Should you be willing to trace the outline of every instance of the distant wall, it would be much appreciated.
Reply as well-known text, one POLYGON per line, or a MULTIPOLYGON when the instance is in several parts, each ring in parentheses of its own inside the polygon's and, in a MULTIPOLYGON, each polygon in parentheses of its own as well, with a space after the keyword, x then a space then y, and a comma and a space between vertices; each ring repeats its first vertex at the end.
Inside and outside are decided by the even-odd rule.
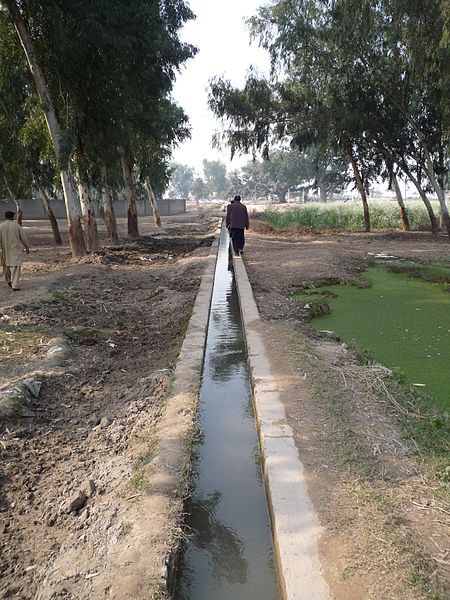
MULTIPOLYGON (((158 199, 157 204, 161 216, 177 215, 186 213, 186 199, 158 199)), ((41 199, 29 199, 21 201, 25 220, 40 220, 47 218, 41 199)), ((50 200, 50 204, 57 219, 63 219, 66 217, 65 206, 63 200, 50 200)), ((125 201, 122 200, 114 203, 115 212, 117 217, 126 217, 127 213, 127 206, 125 201)), ((2 221, 4 212, 9 210, 16 211, 15 205, 11 201, 0 200, 0 221, 2 221)), ((152 214, 148 202, 138 202, 138 216, 148 216, 152 214)), ((98 215, 98 210, 96 207, 96 212, 98 215)))

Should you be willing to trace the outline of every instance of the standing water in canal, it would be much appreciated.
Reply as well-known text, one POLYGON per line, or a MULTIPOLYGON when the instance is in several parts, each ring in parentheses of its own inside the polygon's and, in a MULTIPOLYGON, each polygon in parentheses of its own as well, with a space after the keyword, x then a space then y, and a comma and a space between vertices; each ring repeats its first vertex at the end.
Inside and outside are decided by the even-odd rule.
POLYGON ((188 514, 187 521, 189 540, 182 557, 177 580, 176 600, 277 600, 279 596, 276 580, 270 524, 259 459, 259 451, 253 411, 252 395, 247 364, 237 292, 228 252, 228 233, 222 228, 210 315, 200 398, 199 425, 202 431, 201 441, 195 453, 192 496, 187 507, 188 514))

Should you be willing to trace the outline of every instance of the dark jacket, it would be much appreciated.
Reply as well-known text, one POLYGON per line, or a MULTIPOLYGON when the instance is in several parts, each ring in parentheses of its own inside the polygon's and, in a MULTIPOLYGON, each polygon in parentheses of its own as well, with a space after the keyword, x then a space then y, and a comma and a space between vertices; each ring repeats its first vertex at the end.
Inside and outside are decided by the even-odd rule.
POLYGON ((227 208, 226 222, 226 226, 231 228, 242 229, 249 229, 249 219, 247 210, 246 206, 239 201, 235 201, 233 204, 229 204, 227 208))

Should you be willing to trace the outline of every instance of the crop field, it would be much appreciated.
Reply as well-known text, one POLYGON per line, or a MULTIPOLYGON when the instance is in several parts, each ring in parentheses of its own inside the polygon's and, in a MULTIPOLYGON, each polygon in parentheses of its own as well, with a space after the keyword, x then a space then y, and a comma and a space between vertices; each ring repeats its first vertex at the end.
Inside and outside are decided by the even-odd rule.
MULTIPOLYGON (((361 202, 334 202, 329 204, 317 203, 311 203, 295 207, 284 212, 280 212, 270 209, 265 213, 264 218, 272 227, 283 229, 301 229, 308 228, 319 231, 324 230, 357 232, 364 230, 364 218, 361 202)), ((398 205, 395 201, 374 201, 369 203, 372 231, 396 230, 403 229, 398 205)), ((417 201, 412 201, 405 204, 409 218, 411 229, 421 231, 430 229, 430 222, 424 203, 417 201)), ((435 214, 439 215, 439 209, 437 203, 432 203, 435 214)))

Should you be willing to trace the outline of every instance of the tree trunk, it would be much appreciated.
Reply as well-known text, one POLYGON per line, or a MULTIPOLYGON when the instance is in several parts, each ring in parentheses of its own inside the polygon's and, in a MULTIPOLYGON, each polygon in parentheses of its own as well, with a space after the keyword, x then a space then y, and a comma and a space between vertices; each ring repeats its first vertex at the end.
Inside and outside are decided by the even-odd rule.
POLYGON ((278 202, 281 204, 287 203, 286 194, 287 194, 287 190, 283 189, 279 190, 278 190, 275 192, 278 199, 278 202))
POLYGON ((20 226, 21 224, 22 226, 23 216, 23 212, 19 201, 9 184, 9 183, 5 174, 3 174, 3 176, 4 182, 10 196, 16 207, 16 220, 20 226))
POLYGON ((145 180, 145 188, 147 192, 148 197, 150 206, 153 214, 154 222, 157 227, 161 227, 161 220, 154 192, 151 184, 149 180, 145 180))
POLYGON ((39 182, 35 181, 37 189, 41 198, 49 220, 52 228, 54 239, 56 245, 62 245, 62 241, 57 221, 55 217, 52 209, 50 205, 49 199, 45 190, 39 182))
POLYGON ((413 119, 409 116, 408 120, 416 133, 417 136, 421 143, 425 156, 426 169, 428 177, 437 195, 440 204, 441 216, 443 224, 450 239, 450 219, 448 209, 446 202, 444 190, 437 180, 434 169, 433 161, 429 149, 422 132, 413 119))
POLYGON ((370 219, 370 215, 368 203, 363 181, 356 162, 351 151, 352 150, 347 149, 348 157, 353 170, 356 182, 357 188, 359 192, 363 204, 364 216, 364 222, 365 232, 370 232, 371 228, 370 219))
POLYGON ((116 245, 119 243, 116 218, 114 209, 108 184, 106 168, 103 164, 101 168, 102 180, 101 203, 102 201, 103 216, 108 233, 109 238, 112 243, 116 245))
MULTIPOLYGON (((450 239, 450 218, 448 208, 446 203, 445 192, 438 182, 434 173, 433 167, 428 165, 428 158, 427 161, 427 173, 431 183, 437 195, 440 204, 440 208, 441 222, 450 239)), ((428 154, 428 151, 425 152, 428 154)))
POLYGON ((80 200, 83 217, 87 251, 92 252, 98 252, 100 246, 97 226, 95 214, 93 210, 90 194, 89 187, 85 182, 80 180, 78 183, 78 192, 80 200))
POLYGON ((78 141, 77 148, 77 157, 78 175, 79 179, 78 184, 79 195, 84 223, 87 247, 88 251, 93 252, 98 252, 100 245, 97 224, 95 214, 93 209, 89 185, 89 181, 84 153, 80 141, 78 141))
POLYGON ((433 235, 437 235, 439 231, 439 228, 437 220, 430 202, 425 192, 422 188, 417 179, 412 173, 405 163, 401 163, 400 167, 407 176, 411 181, 416 188, 420 196, 426 207, 429 217, 431 226, 431 230, 433 235))
POLYGON ((68 235, 73 256, 80 256, 86 254, 86 250, 81 223, 81 211, 78 199, 74 191, 72 176, 69 164, 63 167, 61 149, 61 130, 51 98, 49 94, 43 73, 36 55, 32 41, 20 11, 15 0, 6 0, 6 4, 23 47, 36 88, 42 104, 47 125, 57 159, 60 165, 60 175, 63 189, 68 222, 68 235))
POLYGON ((126 193, 128 206, 127 212, 128 228, 128 235, 131 237, 139 237, 137 208, 136 195, 132 175, 132 161, 126 153, 122 146, 119 150, 126 193))
POLYGON ((400 188, 396 174, 394 171, 391 171, 392 181, 396 195, 400 210, 400 213, 403 225, 403 231, 410 231, 410 225, 409 220, 405 206, 404 201, 400 188))
POLYGON ((323 203, 326 203, 327 201, 327 189, 326 185, 322 182, 319 182, 319 201, 323 203))

